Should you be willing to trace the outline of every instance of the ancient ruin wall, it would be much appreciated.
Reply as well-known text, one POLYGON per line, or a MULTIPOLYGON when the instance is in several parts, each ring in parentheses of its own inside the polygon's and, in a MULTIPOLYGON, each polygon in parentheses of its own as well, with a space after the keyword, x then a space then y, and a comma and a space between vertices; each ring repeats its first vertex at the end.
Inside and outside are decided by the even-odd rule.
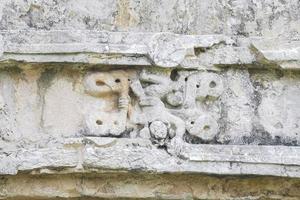
POLYGON ((300 3, 296 1, 176 1, 172 0, 160 1, 106 0, 102 1, 48 1, 2 0, 0 7, 0 199, 215 199, 300 199, 300 192, 300 23, 300 3))

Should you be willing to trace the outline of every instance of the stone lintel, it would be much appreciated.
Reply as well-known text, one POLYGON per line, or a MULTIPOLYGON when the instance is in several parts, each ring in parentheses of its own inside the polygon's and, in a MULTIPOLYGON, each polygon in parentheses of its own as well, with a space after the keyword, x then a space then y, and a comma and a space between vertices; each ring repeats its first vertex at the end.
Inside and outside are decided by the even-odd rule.
POLYGON ((299 42, 285 39, 279 39, 259 37, 252 38, 230 37, 223 35, 180 35, 166 32, 162 33, 142 33, 120 32, 94 31, 24 31, 1 31, 2 43, 0 41, 0 59, 3 64, 9 61, 16 61, 32 63, 77 63, 111 65, 123 65, 146 66, 154 65, 167 68, 173 67, 197 69, 206 69, 217 70, 216 67, 229 66, 239 66, 259 68, 267 68, 276 66, 283 69, 295 70, 299 69, 300 51, 299 42))
POLYGON ((300 151, 300 147, 276 146, 230 145, 197 145, 185 144, 185 148, 179 157, 182 159, 170 156, 166 151, 162 151, 153 146, 149 140, 136 139, 96 138, 90 137, 85 138, 67 139, 64 143, 54 148, 22 149, 15 151, 7 152, 7 156, 2 155, 1 160, 0 171, 2 175, 9 174, 15 174, 30 171, 35 174, 78 173, 87 173, 96 172, 101 173, 107 171, 145 171, 159 173, 200 173, 226 175, 263 175, 289 177, 300 177, 300 162, 299 157, 300 151))

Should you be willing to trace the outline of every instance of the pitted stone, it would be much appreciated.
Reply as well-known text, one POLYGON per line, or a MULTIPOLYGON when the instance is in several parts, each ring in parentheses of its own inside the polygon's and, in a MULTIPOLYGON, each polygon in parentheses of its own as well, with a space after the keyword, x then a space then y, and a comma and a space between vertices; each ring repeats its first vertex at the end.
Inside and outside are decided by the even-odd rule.
POLYGON ((154 138, 159 140, 164 139, 167 137, 168 133, 168 128, 163 122, 159 121, 155 121, 151 122, 149 127, 150 131, 150 132, 153 136, 154 138))
POLYGON ((8 200, 25 199, 242 199, 299 199, 300 163, 300 23, 300 1, 214 0, 209 1, 189 0, 158 0, 152 1, 118 0, 65 1, 49 0, 2 0, 0 4, 0 199, 8 200))
POLYGON ((217 122, 213 118, 209 116, 203 115, 204 116, 195 117, 191 118, 186 121, 186 126, 187 132, 191 135, 206 141, 212 141, 216 136, 219 130, 217 122))
POLYGON ((171 33, 160 33, 155 35, 151 38, 151 42, 148 45, 148 53, 155 65, 162 67, 175 67, 179 65, 184 59, 187 53, 187 48, 185 48, 179 36, 171 33))

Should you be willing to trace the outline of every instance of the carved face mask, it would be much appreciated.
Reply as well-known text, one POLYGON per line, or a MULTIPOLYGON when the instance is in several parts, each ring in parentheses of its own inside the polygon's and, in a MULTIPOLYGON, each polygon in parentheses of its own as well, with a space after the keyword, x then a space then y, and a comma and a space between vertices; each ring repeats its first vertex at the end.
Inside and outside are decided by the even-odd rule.
POLYGON ((128 93, 129 82, 127 77, 123 71, 114 71, 113 73, 103 72, 94 73, 86 75, 85 84, 86 92, 94 96, 102 96, 106 95, 110 93, 128 93))

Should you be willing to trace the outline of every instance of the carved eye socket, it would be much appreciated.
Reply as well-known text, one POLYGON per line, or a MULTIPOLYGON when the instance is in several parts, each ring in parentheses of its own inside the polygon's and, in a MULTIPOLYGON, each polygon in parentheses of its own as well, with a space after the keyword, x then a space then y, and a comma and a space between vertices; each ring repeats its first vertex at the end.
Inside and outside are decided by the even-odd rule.
POLYGON ((104 123, 100 120, 96 120, 96 124, 98 125, 102 125, 104 123))
POLYGON ((96 83, 97 86, 102 86, 106 84, 103 82, 103 81, 97 80, 96 83))
POLYGON ((195 86, 198 88, 201 86, 198 84, 195 86))
POLYGON ((171 71, 170 78, 172 81, 177 81, 178 80, 180 76, 177 69, 175 69, 171 71))
POLYGON ((188 79, 187 76, 184 80, 185 82, 189 80, 188 79))
POLYGON ((122 81, 119 79, 115 79, 116 84, 117 83, 120 83, 122 81))
POLYGON ((189 123, 193 124, 196 122, 192 121, 189 123))
POLYGON ((215 81, 211 81, 209 84, 210 89, 211 88, 215 88, 216 86, 216 82, 215 81))

